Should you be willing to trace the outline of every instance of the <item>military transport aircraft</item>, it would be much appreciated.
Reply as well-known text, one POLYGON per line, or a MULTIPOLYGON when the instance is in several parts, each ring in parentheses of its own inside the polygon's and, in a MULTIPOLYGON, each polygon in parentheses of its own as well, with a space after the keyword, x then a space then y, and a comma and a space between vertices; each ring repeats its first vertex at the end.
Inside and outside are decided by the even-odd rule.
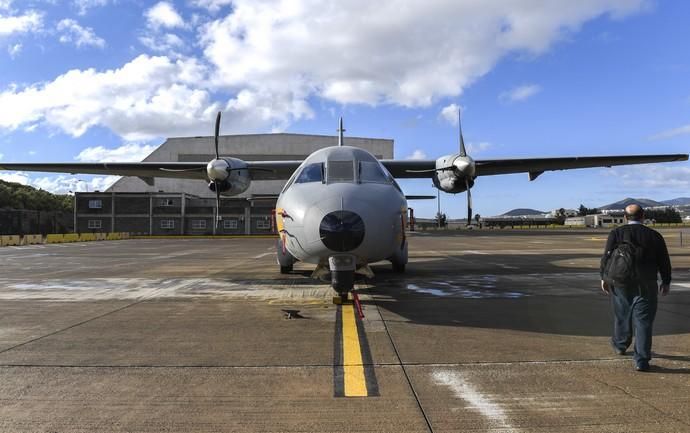
POLYGON ((471 189, 477 177, 482 176, 515 173, 528 173, 529 179, 534 180, 546 171, 688 160, 688 154, 570 157, 475 160, 467 154, 461 128, 459 132, 459 152, 432 160, 377 160, 369 151, 344 145, 342 119, 340 119, 338 145, 315 151, 303 161, 247 161, 219 154, 218 141, 221 114, 219 111, 215 126, 215 158, 209 162, 69 163, 0 163, 0 170, 12 170, 136 176, 152 184, 154 177, 163 177, 205 180, 216 194, 217 210, 221 195, 232 196, 246 191, 253 180, 287 180, 278 198, 276 209, 276 220, 279 236, 277 243, 277 260, 282 273, 290 272, 296 260, 317 265, 315 275, 331 272, 331 286, 344 298, 353 289, 355 272, 372 275, 368 264, 383 260, 390 261, 395 271, 403 272, 408 259, 408 245, 405 234, 407 200, 394 178, 431 178, 436 188, 449 193, 467 192, 468 225, 472 214, 471 189))

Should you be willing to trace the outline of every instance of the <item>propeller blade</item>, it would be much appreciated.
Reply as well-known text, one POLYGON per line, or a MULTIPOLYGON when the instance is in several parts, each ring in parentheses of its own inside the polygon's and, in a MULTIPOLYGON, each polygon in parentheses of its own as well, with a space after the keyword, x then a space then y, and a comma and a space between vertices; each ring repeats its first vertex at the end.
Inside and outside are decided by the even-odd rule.
POLYGON ((458 114, 459 138, 459 155, 463 157, 467 156, 464 140, 462 132, 461 121, 461 109, 459 106, 458 110, 458 114))
POLYGON ((472 221, 472 202, 471 191, 468 177, 464 180, 466 181, 467 190, 467 210, 468 214, 467 219, 467 225, 470 226, 472 221))
POLYGON ((220 127, 221 113, 222 112, 218 111, 216 119, 215 128, 214 140, 215 144, 215 154, 217 160, 219 157, 219 141, 218 143, 219 133, 220 127))
POLYGON ((216 198, 216 227, 218 227, 220 222, 222 218, 220 212, 220 186, 218 182, 214 181, 215 186, 216 198))

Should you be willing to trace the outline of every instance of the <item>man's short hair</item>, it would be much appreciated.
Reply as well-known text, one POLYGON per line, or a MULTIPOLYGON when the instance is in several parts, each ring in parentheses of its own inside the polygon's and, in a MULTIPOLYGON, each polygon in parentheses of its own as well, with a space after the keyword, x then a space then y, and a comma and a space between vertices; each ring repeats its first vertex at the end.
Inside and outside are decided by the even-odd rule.
POLYGON ((629 213, 626 209, 625 214, 626 218, 631 221, 640 221, 643 219, 644 215, 644 209, 640 206, 641 207, 637 207, 633 213, 629 213))

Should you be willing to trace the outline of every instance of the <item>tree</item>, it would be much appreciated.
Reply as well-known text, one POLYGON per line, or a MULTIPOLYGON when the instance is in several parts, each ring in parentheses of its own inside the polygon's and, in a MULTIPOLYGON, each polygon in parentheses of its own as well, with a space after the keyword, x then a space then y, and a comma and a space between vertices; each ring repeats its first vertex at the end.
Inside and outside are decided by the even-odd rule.
POLYGON ((71 211, 73 207, 73 197, 68 195, 57 195, 29 186, 11 182, 0 181, 0 208, 23 209, 47 211, 71 211))
POLYGON ((436 214, 436 218, 437 226, 440 227, 445 227, 447 223, 447 218, 445 213, 438 213, 436 214))
POLYGON ((587 208, 582 204, 581 203, 578 209, 578 216, 583 216, 587 215, 588 208, 587 208))

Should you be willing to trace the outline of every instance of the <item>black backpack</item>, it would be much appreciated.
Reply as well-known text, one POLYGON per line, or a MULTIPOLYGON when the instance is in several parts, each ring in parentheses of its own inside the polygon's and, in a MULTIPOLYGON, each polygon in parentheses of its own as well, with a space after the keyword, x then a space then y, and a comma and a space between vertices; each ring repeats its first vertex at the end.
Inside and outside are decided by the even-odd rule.
POLYGON ((631 239, 631 230, 623 227, 623 241, 616 246, 608 255, 604 257, 605 263, 603 276, 605 281, 615 284, 625 286, 638 281, 638 274, 637 270, 639 258, 641 257, 642 252, 641 248, 633 243, 631 239))

